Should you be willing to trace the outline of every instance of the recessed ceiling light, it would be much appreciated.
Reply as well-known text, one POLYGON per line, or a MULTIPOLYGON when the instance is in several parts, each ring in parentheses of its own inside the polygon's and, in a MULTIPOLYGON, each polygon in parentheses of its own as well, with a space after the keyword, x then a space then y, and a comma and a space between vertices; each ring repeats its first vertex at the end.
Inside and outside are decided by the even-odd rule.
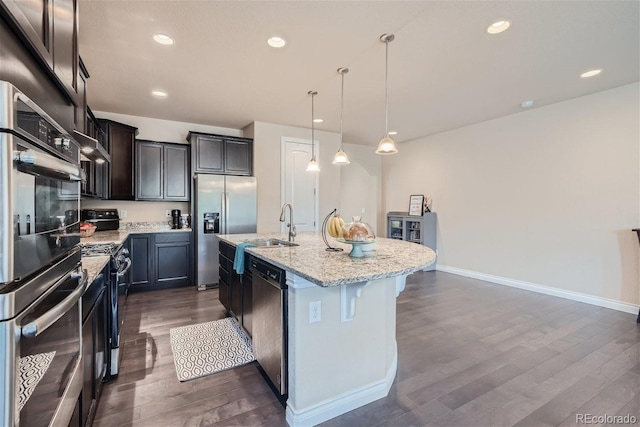
POLYGON ((388 134, 391 135, 396 135, 399 133, 396 131, 389 131, 388 134))
POLYGON ((323 123, 323 119, 319 118, 315 119, 312 121, 315 123, 323 123))
POLYGON ((510 21, 506 20, 501 20, 493 23, 487 28, 487 32, 490 34, 497 34, 502 32, 508 29, 511 25, 510 21))
POLYGON ((267 42, 271 47, 278 48, 285 46, 286 42, 283 38, 277 36, 273 36, 268 39, 267 42))
POLYGON ((97 158, 96 160, 95 158, 95 162, 99 164, 101 164, 105 163, 105 160, 101 158, 97 158))
POLYGON ((82 147, 81 150, 83 153, 88 154, 92 153, 95 150, 91 147, 87 147, 89 146, 85 147, 82 147))
POLYGON ((165 34, 160 33, 153 35, 153 39, 158 43, 164 45, 172 45, 174 44, 174 40, 169 36, 165 34))
POLYGON ((152 93, 152 95, 158 98, 165 98, 168 96, 167 92, 160 90, 153 90, 152 93))
POLYGON ((521 107, 524 108, 528 108, 533 106, 534 105, 534 101, 532 100, 526 100, 522 102, 521 103, 521 107))
POLYGON ((587 78, 595 76, 601 73, 602 71, 602 69, 595 69, 584 72, 579 76, 582 78, 587 78))

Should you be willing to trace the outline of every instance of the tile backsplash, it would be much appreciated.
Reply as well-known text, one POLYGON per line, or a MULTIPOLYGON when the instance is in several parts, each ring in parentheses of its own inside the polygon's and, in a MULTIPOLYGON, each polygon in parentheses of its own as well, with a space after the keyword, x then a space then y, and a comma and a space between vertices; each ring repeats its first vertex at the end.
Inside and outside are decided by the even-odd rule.
POLYGON ((81 199, 81 208, 86 209, 96 208, 100 209, 111 208, 115 208, 119 211, 121 222, 157 222, 168 221, 171 219, 166 216, 166 211, 173 209, 180 209, 184 215, 190 213, 190 202, 155 202, 133 201, 101 200, 86 198, 81 199))

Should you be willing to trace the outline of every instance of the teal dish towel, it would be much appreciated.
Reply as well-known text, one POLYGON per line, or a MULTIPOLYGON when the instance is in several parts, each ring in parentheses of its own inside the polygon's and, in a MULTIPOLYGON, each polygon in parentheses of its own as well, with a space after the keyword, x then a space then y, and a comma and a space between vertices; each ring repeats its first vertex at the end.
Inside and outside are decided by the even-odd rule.
POLYGON ((249 242, 245 242, 237 245, 234 259, 234 263, 233 267, 236 272, 241 275, 244 273, 245 255, 244 257, 245 247, 255 247, 256 245, 249 242))

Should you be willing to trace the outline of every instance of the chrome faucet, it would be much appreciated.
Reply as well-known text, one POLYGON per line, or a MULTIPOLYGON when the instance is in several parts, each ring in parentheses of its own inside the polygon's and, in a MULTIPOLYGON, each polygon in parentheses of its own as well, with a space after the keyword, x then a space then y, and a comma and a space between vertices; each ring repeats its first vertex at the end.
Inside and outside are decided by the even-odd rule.
POLYGON ((285 219, 285 212, 287 207, 289 207, 289 222, 287 225, 288 228, 289 226, 288 239, 291 243, 295 240, 296 234, 296 228, 293 222, 293 209, 291 203, 285 203, 282 207, 280 216, 279 221, 284 223, 285 219))

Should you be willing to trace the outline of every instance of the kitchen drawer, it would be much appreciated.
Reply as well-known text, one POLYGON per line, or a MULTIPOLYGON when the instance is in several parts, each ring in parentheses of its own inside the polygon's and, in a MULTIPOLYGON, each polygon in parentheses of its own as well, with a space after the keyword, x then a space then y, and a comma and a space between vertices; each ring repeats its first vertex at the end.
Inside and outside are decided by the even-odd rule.
POLYGON ((229 271, 224 268, 222 264, 221 263, 221 267, 219 270, 219 279, 220 281, 226 283, 224 284, 229 284, 229 271))
POLYGON ((235 257, 236 255, 236 247, 229 244, 228 243, 220 242, 220 253, 227 258, 229 258, 232 262, 235 257))
POLYGON ((170 232, 168 233, 159 233, 154 235, 155 243, 165 243, 186 242, 190 242, 190 232, 170 232))
POLYGON ((220 256, 219 259, 220 269, 224 269, 228 272, 232 272, 233 270, 233 260, 231 260, 223 256, 220 256))

